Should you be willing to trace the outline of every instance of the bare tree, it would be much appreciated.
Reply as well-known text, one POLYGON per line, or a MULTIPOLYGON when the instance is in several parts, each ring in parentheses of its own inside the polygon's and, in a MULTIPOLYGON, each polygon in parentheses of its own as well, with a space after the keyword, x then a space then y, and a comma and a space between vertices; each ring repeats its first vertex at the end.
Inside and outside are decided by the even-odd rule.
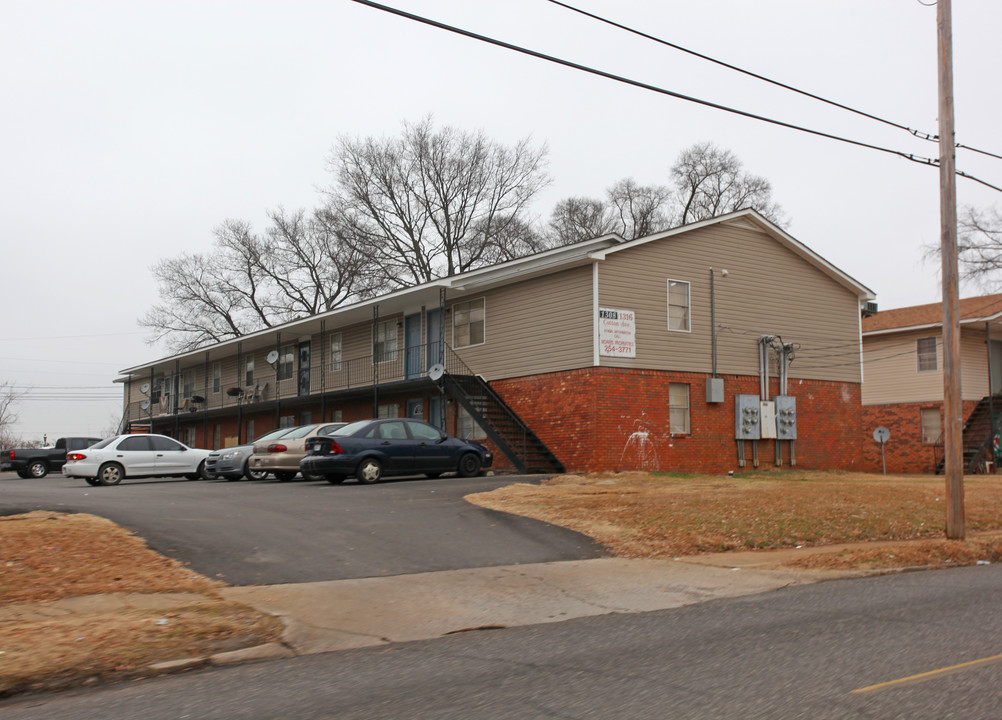
POLYGON ((386 286, 397 287, 413 285, 487 265, 501 257, 518 257, 535 249, 525 231, 528 204, 550 180, 545 173, 546 147, 533 147, 526 138, 510 148, 487 138, 482 132, 468 133, 447 127, 437 131, 429 117, 416 124, 405 123, 400 138, 341 138, 330 156, 329 167, 337 183, 329 190, 330 210, 344 230, 344 237, 355 251, 370 258, 386 286))
POLYGON ((674 224, 682 225, 746 208, 753 208, 767 218, 775 222, 782 222, 782 211, 779 205, 773 201, 771 184, 764 178, 744 172, 742 162, 729 150, 721 149, 710 143, 699 143, 688 148, 680 154, 671 169, 671 176, 675 190, 674 224))
POLYGON ((326 310, 372 292, 367 259, 340 239, 337 221, 325 208, 308 216, 303 210, 290 214, 280 209, 269 214, 271 225, 264 234, 256 234, 245 221, 229 220, 214 229, 215 249, 211 253, 187 254, 159 261, 151 269, 159 285, 160 300, 140 320, 140 325, 151 330, 150 343, 166 338, 172 351, 186 351, 326 310))
MULTIPOLYGON (((986 211, 966 205, 961 211, 958 221, 958 253, 962 277, 986 289, 997 288, 1000 283, 999 272, 1002 268, 1002 212, 994 207, 986 211)), ((926 254, 938 254, 938 244, 932 251, 926 254)))
POLYGON ((18 443, 18 437, 14 430, 19 418, 18 405, 28 390, 18 389, 9 381, 2 381, 0 385, 0 449, 12 447, 18 443))
POLYGON ((669 228, 745 208, 752 207, 774 222, 781 222, 782 210, 772 199, 771 185, 766 179, 743 172, 741 161, 730 151, 720 149, 709 143, 692 145, 681 153, 670 171, 672 186, 642 185, 631 179, 621 180, 606 190, 606 199, 574 197, 561 200, 555 207, 548 223, 548 239, 552 245, 562 245, 615 232, 627 240, 645 236, 669 228))

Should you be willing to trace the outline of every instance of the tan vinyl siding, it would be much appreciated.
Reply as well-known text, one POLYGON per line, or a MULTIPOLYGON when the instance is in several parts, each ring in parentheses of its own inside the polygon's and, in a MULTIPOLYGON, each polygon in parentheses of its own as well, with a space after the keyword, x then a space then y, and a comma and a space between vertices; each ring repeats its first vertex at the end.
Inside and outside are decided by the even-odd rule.
MULTIPOLYGON (((862 404, 869 405, 943 401, 943 353, 941 329, 935 329, 870 337, 864 341, 864 358, 865 378, 862 388, 862 404), (919 372, 917 339, 935 336, 937 340, 937 370, 919 372)), ((978 400, 988 394, 988 365, 984 334, 976 331, 961 331, 961 392, 963 400, 978 400)))
POLYGON ((864 342, 864 381, 862 385, 862 405, 941 401, 943 397, 942 348, 939 341, 938 367, 936 371, 918 372, 917 339, 936 335, 939 340, 939 330, 868 338, 864 342))
POLYGON ((709 227, 609 254, 599 266, 599 306, 636 312, 637 358, 601 358, 601 365, 711 372, 712 366, 711 346, 710 263, 716 270, 715 281, 718 374, 758 375, 758 338, 762 335, 779 335, 784 342, 797 344, 797 356, 790 367, 789 378, 860 382, 860 353, 858 296, 766 234, 747 227, 723 224, 709 227), (691 332, 668 332, 667 279, 690 282, 691 332), (726 278, 719 271, 728 270, 726 278))
MULTIPOLYGON (((447 302, 447 309, 457 302, 485 298, 485 344, 456 350, 460 356, 474 372, 489 380, 558 371, 589 366, 593 364, 592 270, 588 265, 495 290, 450 298, 447 302)), ((447 318, 446 337, 451 345, 453 314, 451 310, 447 318)))

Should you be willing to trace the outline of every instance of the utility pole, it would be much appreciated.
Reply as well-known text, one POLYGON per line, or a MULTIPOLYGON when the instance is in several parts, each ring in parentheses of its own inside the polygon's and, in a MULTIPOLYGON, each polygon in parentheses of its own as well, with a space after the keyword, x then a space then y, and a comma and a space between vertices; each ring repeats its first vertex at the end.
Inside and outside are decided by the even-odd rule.
POLYGON ((965 535, 961 378, 960 355, 959 303, 954 113, 953 104, 952 37, 951 0, 938 0, 937 9, 940 176, 941 254, 942 263, 944 407, 944 469, 946 481, 945 497, 947 506, 946 535, 948 539, 963 539, 965 535))

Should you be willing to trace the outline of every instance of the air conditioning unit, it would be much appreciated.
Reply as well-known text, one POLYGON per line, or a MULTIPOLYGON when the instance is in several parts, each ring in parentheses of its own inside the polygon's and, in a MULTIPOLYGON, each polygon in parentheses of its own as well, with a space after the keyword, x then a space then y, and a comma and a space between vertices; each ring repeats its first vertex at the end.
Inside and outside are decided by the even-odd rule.
POLYGON ((872 301, 868 301, 863 303, 861 311, 862 311, 863 316, 871 316, 878 313, 878 304, 872 301))

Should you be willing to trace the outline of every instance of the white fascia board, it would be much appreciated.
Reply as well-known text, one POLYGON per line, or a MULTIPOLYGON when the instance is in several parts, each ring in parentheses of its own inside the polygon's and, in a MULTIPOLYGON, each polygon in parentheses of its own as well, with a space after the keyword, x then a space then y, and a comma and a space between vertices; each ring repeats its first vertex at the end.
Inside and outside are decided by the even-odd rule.
POLYGON ((630 241, 618 246, 593 253, 594 259, 604 259, 607 255, 644 244, 718 224, 729 223, 742 218, 752 221, 768 234, 792 251, 833 278, 840 284, 851 290, 862 300, 875 300, 875 292, 829 262, 753 209, 744 209, 664 231, 630 241))

